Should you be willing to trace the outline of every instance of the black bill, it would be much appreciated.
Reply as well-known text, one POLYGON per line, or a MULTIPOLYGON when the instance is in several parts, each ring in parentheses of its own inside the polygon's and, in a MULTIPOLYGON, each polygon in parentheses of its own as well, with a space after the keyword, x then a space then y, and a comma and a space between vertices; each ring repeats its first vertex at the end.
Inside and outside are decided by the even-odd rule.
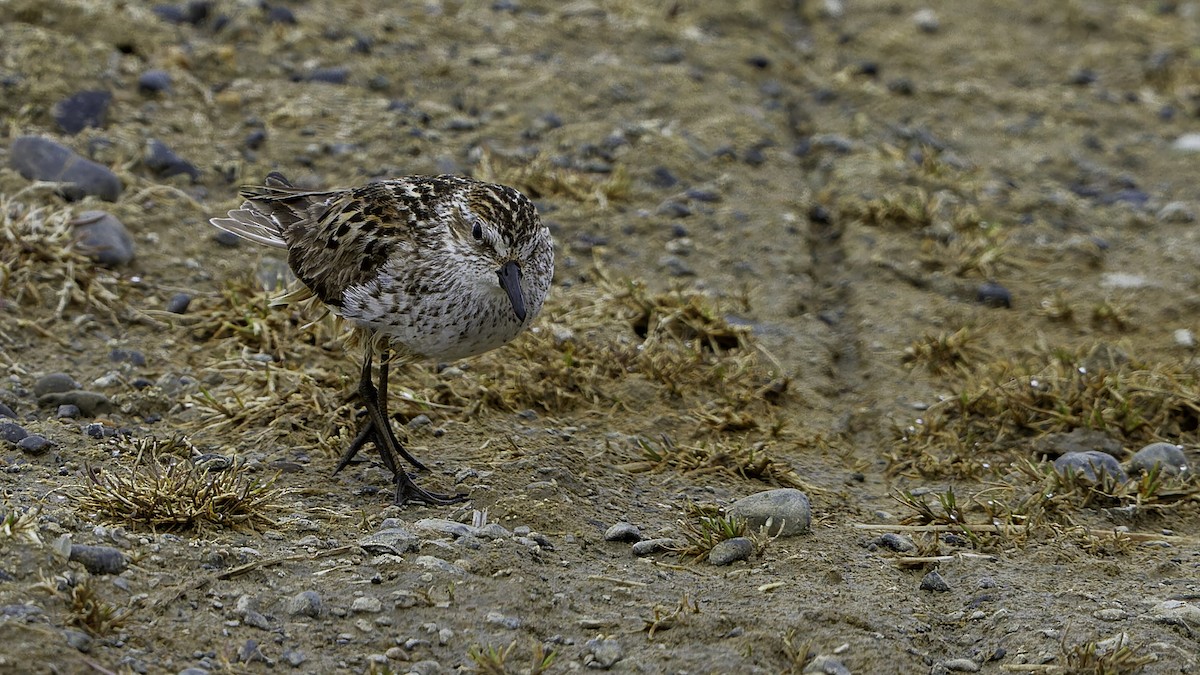
POLYGON ((497 272, 500 285, 507 294, 515 313, 519 320, 524 321, 527 314, 523 294, 520 283, 520 269, 516 262, 510 261, 500 268, 497 272))

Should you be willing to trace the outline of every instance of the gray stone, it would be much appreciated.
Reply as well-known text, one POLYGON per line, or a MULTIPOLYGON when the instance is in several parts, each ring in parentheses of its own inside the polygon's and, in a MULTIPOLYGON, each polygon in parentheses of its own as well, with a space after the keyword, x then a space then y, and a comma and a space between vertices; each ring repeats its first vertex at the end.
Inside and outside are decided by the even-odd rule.
POLYGON ((450 535, 456 537, 460 537, 469 535, 474 536, 477 534, 477 529, 469 525, 445 519, 437 518, 427 518, 416 521, 413 525, 413 528, 419 531, 450 535))
POLYGON ((1177 475, 1186 473, 1189 469, 1188 461, 1181 446, 1163 442, 1158 442, 1147 445, 1134 454, 1129 463, 1130 469, 1135 472, 1148 473, 1157 465, 1162 475, 1177 475))
POLYGON ((0 440, 6 441, 10 443, 16 444, 29 435, 27 431, 19 425, 13 422, 0 422, 0 440))
POLYGON ((322 600, 319 594, 315 591, 307 590, 299 593, 288 599, 285 605, 285 609, 288 614, 292 616, 304 616, 315 618, 320 616, 322 609, 322 600))
POLYGON ((710 551, 708 558, 710 564, 718 566, 725 566, 741 560, 747 560, 754 552, 754 545, 747 537, 735 537, 717 543, 710 551))
POLYGON ((84 632, 72 629, 63 629, 63 635, 67 644, 80 652, 86 653, 91 650, 93 643, 93 638, 84 632))
POLYGON ((978 672, 980 669, 980 665, 974 661, 966 658, 949 659, 942 663, 946 670, 956 672, 978 672))
POLYGON ((75 231, 79 249, 91 259, 106 267, 113 268, 125 265, 134 259, 134 241, 127 229, 116 217, 103 211, 85 211, 72 221, 75 231))
POLYGON ((172 84, 172 79, 170 75, 167 71, 160 69, 152 69, 144 72, 139 76, 137 85, 140 92, 147 94, 151 94, 169 91, 172 84))
POLYGON ((361 596, 354 599, 349 610, 354 613, 378 613, 382 611, 383 607, 382 601, 373 596, 361 596))
POLYGON ((417 556, 414 562, 417 566, 430 570, 444 573, 456 576, 465 576, 466 572, 463 568, 436 557, 428 555, 417 556))
POLYGON ((401 527, 393 527, 378 531, 359 540, 358 545, 369 553, 377 555, 383 554, 400 555, 409 552, 416 552, 419 547, 419 539, 414 535, 401 527))
POLYGON ((76 134, 88 127, 102 128, 106 121, 107 111, 112 99, 111 92, 100 90, 78 92, 56 103, 52 109, 52 116, 62 131, 72 135, 76 134))
POLYGON ((932 570, 923 577, 920 583, 920 589, 935 592, 947 592, 951 590, 949 585, 940 574, 937 570, 932 570))
POLYGON ((619 522, 609 527, 605 532, 604 537, 606 541, 617 541, 636 542, 641 540, 642 536, 639 528, 631 523, 625 522, 619 522))
POLYGON ((293 668, 297 668, 305 662, 308 659, 303 651, 287 648, 281 654, 282 660, 293 668))
POLYGON ((509 629, 514 630, 520 627, 522 622, 519 618, 502 614, 502 613, 494 611, 487 612, 486 619, 487 623, 509 629))
POLYGON ((675 550, 678 546, 678 542, 670 538, 655 538, 653 539, 643 540, 633 544, 632 551, 635 556, 642 557, 665 551, 675 550))
POLYGON ((124 555, 116 548, 108 546, 98 546, 74 544, 70 546, 69 560, 82 564, 90 573, 99 575, 118 574, 127 568, 128 562, 124 555))
POLYGON ((1128 480, 1128 476, 1122 468, 1116 458, 1109 454, 1099 451, 1068 452, 1054 461, 1054 468, 1060 474, 1065 475, 1068 471, 1091 482, 1097 482, 1101 472, 1122 482, 1128 480))
POLYGON ((1185 601, 1177 600, 1167 600, 1155 606, 1144 616, 1157 622, 1184 627, 1192 627, 1200 625, 1200 607, 1185 601))
POLYGON ((940 23, 937 15, 932 9, 924 8, 917 11, 911 16, 914 23, 922 32, 929 33, 936 33, 940 27, 940 23))
POLYGON ((490 540, 494 540, 507 539, 513 535, 508 529, 497 523, 489 523, 478 529, 478 536, 483 539, 490 540))
POLYGON ((792 536, 808 531, 811 521, 811 509, 808 497, 804 492, 791 488, 783 488, 756 493, 739 500, 727 509, 728 515, 745 520, 749 528, 756 531, 770 523, 767 533, 773 536, 792 536))
POLYGON ((38 397, 38 404, 45 407, 69 404, 77 406, 82 414, 87 417, 93 417, 99 414, 105 414, 113 411, 115 407, 110 399, 102 393, 83 390, 53 393, 38 397))
POLYGON ((16 419, 16 415, 12 408, 7 405, 3 403, 0 403, 0 419, 7 418, 16 419))
POLYGON ((587 667, 595 669, 603 669, 607 670, 623 658, 623 650, 620 644, 616 639, 608 638, 594 638, 585 642, 584 651, 584 662, 587 667))
POLYGON ((143 159, 143 164, 160 178, 166 178, 178 175, 188 175, 194 182, 200 178, 200 171, 194 164, 180 157, 164 143, 156 139, 152 139, 148 142, 143 159))
POLYGON ((168 300, 165 307, 166 311, 177 314, 185 314, 187 311, 193 298, 190 294, 181 292, 174 295, 168 300))
POLYGON ((1172 148, 1176 150, 1188 152, 1200 152, 1200 133, 1188 133, 1180 136, 1172 143, 1172 148))
POLYGON ((45 394, 71 391, 80 389, 81 385, 68 374, 59 372, 60 373, 49 373, 37 379, 34 384, 32 389, 35 397, 39 397, 45 394))
POLYGON ((60 190, 65 198, 74 201, 90 194, 106 201, 116 201, 122 190, 121 182, 117 175, 104 166, 81 157, 72 150, 51 140, 36 136, 21 136, 12 141, 9 161, 11 167, 19 172, 25 179, 64 183, 60 190))
POLYGON ((885 533, 879 537, 878 542, 881 545, 891 550, 902 553, 909 552, 916 550, 916 546, 912 539, 906 536, 893 533, 885 533))
POLYGON ((807 675, 811 674, 834 675, 851 675, 851 671, 835 657, 827 654, 819 654, 807 663, 801 672, 807 675))
POLYGON ((1157 212, 1156 217, 1158 221, 1165 223, 1181 224, 1195 222, 1196 216, 1194 209, 1185 202, 1175 201, 1166 204, 1157 212))
POLYGON ((21 439, 17 443, 18 448, 27 453, 33 455, 38 455, 42 454, 55 444, 53 442, 38 434, 31 434, 21 439))

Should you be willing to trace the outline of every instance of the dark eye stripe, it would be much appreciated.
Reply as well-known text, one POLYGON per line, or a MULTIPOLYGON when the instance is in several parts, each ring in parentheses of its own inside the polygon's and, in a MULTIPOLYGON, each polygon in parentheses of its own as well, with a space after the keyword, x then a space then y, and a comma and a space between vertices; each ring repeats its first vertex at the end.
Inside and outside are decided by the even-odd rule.
POLYGON ((482 227, 480 223, 475 223, 473 227, 472 234, 477 241, 481 241, 483 237, 482 227))

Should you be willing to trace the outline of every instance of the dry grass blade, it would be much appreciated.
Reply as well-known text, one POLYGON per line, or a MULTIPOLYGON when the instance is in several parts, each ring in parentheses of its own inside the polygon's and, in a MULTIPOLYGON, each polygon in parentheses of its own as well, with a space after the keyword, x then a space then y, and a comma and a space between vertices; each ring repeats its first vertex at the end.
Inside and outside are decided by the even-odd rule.
POLYGON ((156 530, 201 530, 212 527, 237 528, 272 524, 266 513, 273 508, 280 491, 274 487, 274 478, 265 480, 248 477, 243 464, 235 464, 223 471, 205 472, 190 460, 154 454, 148 457, 139 457, 130 468, 107 471, 94 467, 86 467, 86 483, 78 489, 77 500, 79 508, 100 513, 115 520, 156 530))
POLYGON ((656 632, 667 630, 676 626, 683 622, 689 614, 700 614, 699 604, 697 600, 690 600, 686 592, 675 607, 669 609, 657 603, 652 609, 652 617, 643 619, 643 629, 647 634, 648 639, 653 639, 656 632))
POLYGON ((809 487, 788 464, 777 461, 771 457, 769 444, 761 441, 749 444, 744 440, 717 440, 682 446, 676 444, 670 437, 663 435, 659 444, 640 437, 637 441, 643 460, 626 464, 621 467, 628 472, 661 471, 669 468, 686 475, 702 475, 714 473, 722 473, 748 480, 758 480, 771 484, 805 489, 809 487))
POLYGON ((42 579, 36 587, 62 600, 66 606, 68 616, 65 623, 81 628, 91 635, 96 636, 106 635, 123 626, 130 612, 128 608, 120 609, 103 599, 96 590, 90 578, 78 580, 69 580, 64 578, 42 579))
MULTIPOLYGON (((690 557, 696 562, 708 556, 714 547, 721 542, 737 537, 746 537, 748 529, 746 520, 720 514, 716 508, 704 508, 688 502, 685 506, 685 510, 691 519, 678 521, 685 543, 676 550, 680 557, 690 557)), ((765 541, 755 540, 755 547, 759 552, 764 545, 765 541)))
POLYGON ((518 673, 532 675, 541 675, 546 672, 558 656, 556 651, 547 652, 541 642, 536 642, 532 648, 529 668, 520 668, 508 663, 509 658, 515 650, 518 642, 514 641, 502 650, 490 645, 486 647, 476 644, 471 646, 468 651, 468 657, 474 665, 476 672, 486 675, 517 675, 518 673))
POLYGON ((580 202, 594 201, 602 208, 606 207, 609 201, 628 197, 630 186, 630 177, 624 168, 618 165, 611 173, 600 179, 591 174, 554 165, 549 157, 541 154, 522 166, 511 163, 488 152, 484 152, 474 173, 475 179, 510 185, 534 198, 553 196, 564 196, 580 202))
POLYGON ((963 327, 951 334, 941 333, 936 336, 926 336, 921 340, 915 342, 905 350, 902 361, 911 366, 923 365, 930 373, 941 374, 959 371, 968 372, 987 353, 977 345, 979 338, 969 327, 963 327))
POLYGON ((0 546, 7 540, 22 539, 32 544, 40 546, 42 542, 38 533, 37 520, 38 513, 36 509, 28 509, 19 511, 7 505, 0 518, 0 546))
POLYGON ((91 308, 112 317, 119 300, 116 278, 100 268, 79 250, 73 228, 73 212, 69 209, 53 210, 31 206, 0 194, 0 297, 6 297, 19 304, 53 304, 55 317, 61 317, 67 306, 75 304, 91 308))
POLYGON ((1093 640, 1068 648, 1066 644, 1066 631, 1064 631, 1059 662, 1061 669, 1056 672, 1074 675, 1131 675, 1141 672, 1145 666, 1158 660, 1154 654, 1140 654, 1143 648, 1141 645, 1131 646, 1125 633, 1114 638, 1100 642, 1093 640))

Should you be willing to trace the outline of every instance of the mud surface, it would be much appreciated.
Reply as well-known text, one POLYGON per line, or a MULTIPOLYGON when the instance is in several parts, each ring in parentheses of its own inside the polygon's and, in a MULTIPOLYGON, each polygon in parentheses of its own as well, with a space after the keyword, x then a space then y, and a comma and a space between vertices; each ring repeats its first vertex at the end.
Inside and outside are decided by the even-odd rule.
POLYGON ((100 208, 118 217, 133 235, 135 260, 110 271, 8 245, 0 287, 1 398, 23 428, 53 443, 35 454, 0 440, 5 513, 29 513, 34 525, 0 541, 0 668, 10 672, 267 672, 450 672, 480 668, 488 649, 505 650, 511 672, 527 671, 538 645, 555 654, 550 673, 604 666, 616 672, 862 672, 1070 672, 1093 641, 1116 664, 1115 638, 1147 659, 1146 672, 1194 672, 1200 626, 1200 525, 1194 479, 1155 488, 1128 486, 1055 483, 1049 463, 1069 450, 1106 450, 1123 462, 1152 440, 1181 444, 1192 467, 1198 466, 1195 337, 1200 328, 1199 154, 1183 147, 1200 114, 1200 6, 1193 2, 674 2, 296 2, 271 7, 225 1, 155 10, 148 3, 9 0, 0 5, 0 108, 6 228, 100 208), (313 317, 293 309, 250 315, 258 278, 279 265, 275 250, 219 244, 206 220, 237 204, 236 189, 274 169, 309 187, 345 186, 412 173, 462 173, 511 182, 532 195, 557 240, 557 279, 537 334, 476 361, 395 371, 391 401, 412 453, 430 464, 422 485, 470 493, 466 507, 390 507, 386 473, 367 462, 331 476, 352 434, 357 363, 313 317), (145 467, 154 439, 181 439, 174 453, 233 462, 247 482, 276 478, 266 519, 192 527, 128 522, 87 501, 90 471, 119 476, 145 467), (804 489, 813 504, 811 531, 770 541, 756 556, 724 568, 664 552, 641 558, 603 533, 621 520, 678 540, 697 511, 782 485, 804 489), (747 328, 739 349, 697 347, 697 377, 656 372, 625 279, 661 305, 674 289, 703 298, 712 324, 747 328), (51 138, 115 171, 125 186, 117 202, 68 202, 9 168, 12 140, 25 134, 51 138), (89 89, 112 92, 104 124, 68 136, 54 120, 56 102, 89 89), (63 371, 112 405, 67 419, 33 385, 63 371), (62 556, 68 543, 115 547, 131 563, 121 574, 100 574, 62 556), (147 155, 154 138, 195 169, 167 177, 147 155), (480 524, 485 510, 491 536, 443 534, 426 517, 480 524), (416 536, 391 554, 359 544, 391 527, 416 536), (166 91, 137 85, 154 68, 170 76, 166 91), (950 490, 973 529, 962 530, 942 497, 950 490), (768 458, 774 472, 747 471, 747 449, 768 458), (912 540, 913 549, 896 552, 879 537, 890 531, 912 540), (163 311, 177 293, 194 297, 182 316, 163 311), (1077 400, 1104 386, 1115 395, 1092 407, 1077 400), (949 590, 921 587, 935 568, 949 590))

